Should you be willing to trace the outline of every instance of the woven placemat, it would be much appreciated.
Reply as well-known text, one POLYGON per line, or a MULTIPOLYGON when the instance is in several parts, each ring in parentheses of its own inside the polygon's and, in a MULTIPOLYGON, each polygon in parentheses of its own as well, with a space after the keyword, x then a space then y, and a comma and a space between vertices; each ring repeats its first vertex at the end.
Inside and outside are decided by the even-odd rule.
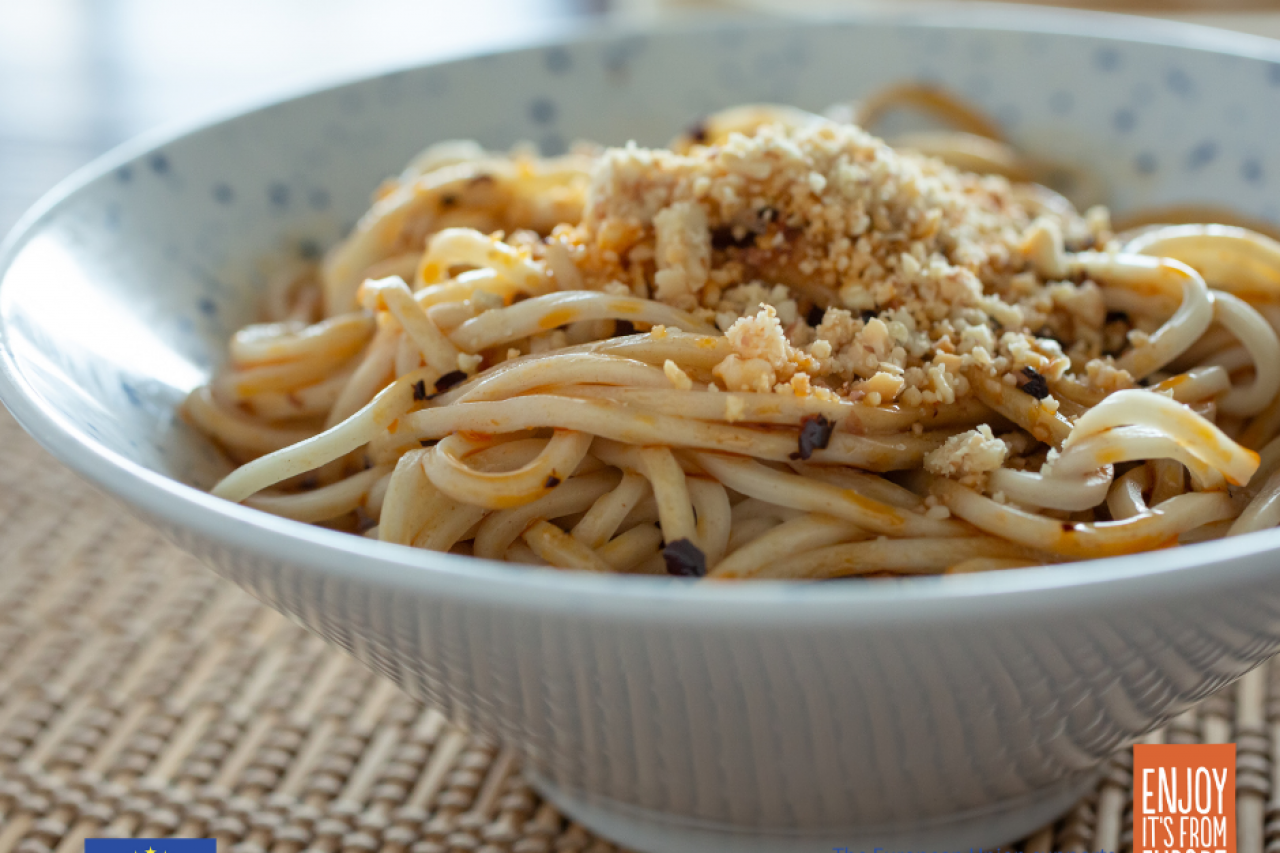
MULTIPOLYGON (((335 853, 481 851, 485 853, 603 853, 617 849, 564 818, 523 781, 513 755, 498 744, 451 727, 443 717, 206 570, 62 468, 0 411, 0 853, 82 853, 85 836, 215 836, 222 850, 335 853)), ((1280 807, 1271 773, 1280 766, 1280 667, 1267 665, 1151 736, 1155 742, 1238 742, 1238 850, 1243 853, 1280 851, 1280 807)), ((1063 818, 1017 846, 1028 851, 1129 850, 1129 751, 1112 760, 1097 790, 1063 818)))

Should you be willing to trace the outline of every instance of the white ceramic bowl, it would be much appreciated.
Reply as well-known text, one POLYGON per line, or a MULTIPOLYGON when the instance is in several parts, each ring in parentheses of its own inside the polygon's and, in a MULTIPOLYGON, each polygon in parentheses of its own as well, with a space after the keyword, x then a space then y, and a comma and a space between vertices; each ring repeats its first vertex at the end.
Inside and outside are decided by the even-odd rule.
POLYGON ((956 849, 1009 842, 1068 808, 1110 754, 1280 649, 1280 532, 1080 566, 871 583, 692 585, 684 581, 535 571, 401 548, 297 524, 214 499, 200 491, 220 470, 215 452, 173 416, 175 406, 220 360, 227 334, 251 317, 261 257, 330 243, 362 212, 371 189, 429 141, 466 136, 497 147, 530 137, 553 151, 572 138, 660 143, 705 110, 768 99, 814 108, 908 78, 939 80, 989 109, 1027 149, 1089 167, 1104 178, 1116 208, 1189 200, 1221 202, 1254 215, 1280 220, 1280 45, 1266 40, 1090 15, 988 9, 979 12, 800 23, 724 24, 684 31, 577 36, 560 44, 400 71, 271 105, 186 133, 128 145, 74 176, 30 214, 0 252, 0 398, 60 460, 127 503, 220 572, 459 720, 517 746, 539 788, 582 822, 641 850, 956 849))

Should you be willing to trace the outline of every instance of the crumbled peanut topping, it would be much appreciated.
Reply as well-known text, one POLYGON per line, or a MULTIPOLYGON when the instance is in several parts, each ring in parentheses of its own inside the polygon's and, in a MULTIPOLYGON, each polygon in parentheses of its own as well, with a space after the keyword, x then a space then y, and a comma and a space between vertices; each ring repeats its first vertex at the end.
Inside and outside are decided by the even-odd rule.
POLYGON ((925 470, 943 476, 962 477, 985 474, 1000 468, 1003 464, 1009 451, 1008 445, 994 435, 989 425, 983 424, 976 428, 951 437, 940 447, 926 455, 924 462, 925 470))
POLYGON ((675 389, 687 391, 692 389, 693 383, 691 379, 674 361, 667 359, 664 363, 663 369, 666 376, 675 389))
MULTIPOLYGON (((975 373, 1009 380, 1029 368, 1052 385, 1070 374, 1088 392, 1132 387, 1132 378, 1113 366, 1114 342, 1100 290, 1093 282, 1046 278, 1045 234, 1061 235, 1070 244, 1105 246, 1113 239, 1105 210, 1082 216, 1034 201, 1036 196, 1002 178, 963 173, 933 158, 894 149, 855 126, 815 121, 800 128, 763 125, 752 136, 734 133, 721 145, 694 145, 682 153, 629 146, 606 150, 597 161, 580 225, 560 228, 551 237, 569 247, 588 287, 627 282, 632 292, 690 311, 726 334, 733 352, 712 370, 716 390, 766 392, 860 400, 866 404, 929 407, 950 404, 969 396, 975 373)), ((1040 402, 1050 412, 1059 401, 1051 394, 1040 402)), ((1003 444, 984 444, 989 457, 1003 444)))
POLYGON ((710 258, 711 245, 706 213, 703 208, 691 201, 680 201, 662 209, 653 216, 656 244, 655 254, 657 270, 653 277, 656 298, 681 308, 693 308, 697 306, 697 294, 706 282, 710 258))

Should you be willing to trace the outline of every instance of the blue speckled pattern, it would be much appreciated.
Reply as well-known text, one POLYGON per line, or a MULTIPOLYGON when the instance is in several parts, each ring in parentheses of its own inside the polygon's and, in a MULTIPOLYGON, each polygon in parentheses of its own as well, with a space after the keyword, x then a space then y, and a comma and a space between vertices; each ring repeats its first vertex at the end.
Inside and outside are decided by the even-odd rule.
POLYGON ((504 568, 340 536, 223 504, 151 473, 206 486, 226 468, 214 449, 174 417, 174 407, 221 359, 228 334, 250 319, 271 258, 318 254, 366 210, 372 189, 429 142, 465 136, 497 148, 527 139, 554 153, 579 139, 660 144, 706 111, 746 101, 783 101, 814 110, 908 79, 944 84, 999 118, 1015 143, 1044 158, 1080 165, 1099 178, 1114 209, 1205 201, 1280 220, 1280 48, 1270 42, 1090 16, 990 11, 968 15, 720 26, 658 34, 618 33, 402 71, 294 99, 110 157, 36 217, 0 252, 0 393, 22 422, 64 461, 126 500, 225 575, 457 717, 514 743, 555 801, 636 848, 754 851, 831 848, 950 849, 997 844, 1026 833, 1070 803, 1105 756, 1280 649, 1280 590, 1273 533, 1087 566, 865 585, 764 585, 720 590, 649 579, 588 578, 504 568), (1195 568, 1212 553, 1212 572, 1195 568))

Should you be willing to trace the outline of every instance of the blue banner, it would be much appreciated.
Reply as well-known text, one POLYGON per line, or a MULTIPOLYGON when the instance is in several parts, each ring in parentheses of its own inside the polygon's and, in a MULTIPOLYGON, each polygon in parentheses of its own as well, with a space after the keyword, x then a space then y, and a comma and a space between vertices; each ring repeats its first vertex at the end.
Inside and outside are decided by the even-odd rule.
POLYGON ((85 843, 85 853, 216 853, 216 839, 210 838, 86 838, 85 843))

